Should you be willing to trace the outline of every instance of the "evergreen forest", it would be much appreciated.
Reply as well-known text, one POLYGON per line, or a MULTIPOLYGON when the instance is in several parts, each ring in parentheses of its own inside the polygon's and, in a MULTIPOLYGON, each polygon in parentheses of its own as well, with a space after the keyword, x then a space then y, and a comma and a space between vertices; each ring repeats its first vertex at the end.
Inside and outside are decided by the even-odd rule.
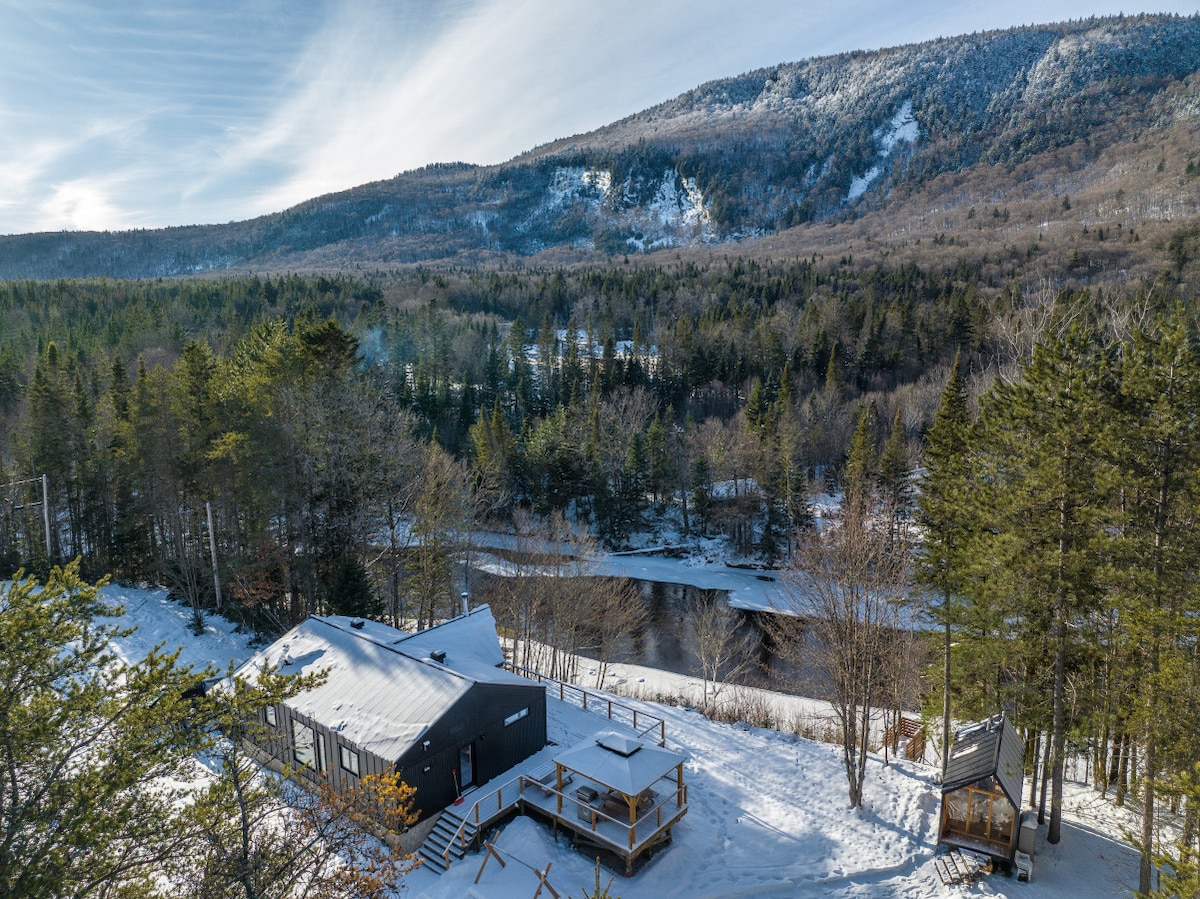
MULTIPOLYGON (((256 276, 218 280, 0 282, 0 565, 41 575, 77 557, 83 576, 165 584, 201 618, 215 608, 265 637, 316 611, 428 623, 455 611, 455 564, 478 530, 512 531, 536 522, 618 549, 654 542, 723 541, 727 556, 773 569, 827 564, 811 553, 815 496, 844 495, 843 528, 887 528, 881 552, 903 553, 904 600, 928 623, 918 648, 880 672, 868 701, 942 705, 960 721, 1008 709, 1029 743, 1031 801, 1048 809, 1056 841, 1065 757, 1087 753, 1098 781, 1142 802, 1146 866, 1163 850, 1185 871, 1197 842, 1200 688, 1197 510, 1200 506, 1200 328, 1194 302, 1160 278, 1153 290, 1069 289, 1035 294, 968 268, 867 265, 816 256, 788 261, 714 257, 706 263, 535 270, 416 270, 399 277, 256 276), (916 652, 930 663, 903 699, 899 675, 916 652), (1161 838, 1162 807, 1183 814, 1179 839, 1161 838)), ((563 609, 532 638, 579 641, 579 625, 563 609)), ((527 629, 530 608, 495 596, 498 620, 527 629)))

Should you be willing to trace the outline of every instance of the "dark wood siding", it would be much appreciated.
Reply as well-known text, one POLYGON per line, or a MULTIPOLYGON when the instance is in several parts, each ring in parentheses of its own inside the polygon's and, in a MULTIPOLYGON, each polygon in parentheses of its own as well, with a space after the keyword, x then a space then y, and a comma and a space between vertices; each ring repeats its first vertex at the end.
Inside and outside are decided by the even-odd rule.
MULTIPOLYGON (((276 726, 266 723, 266 715, 262 714, 260 722, 262 726, 261 738, 254 740, 255 744, 281 766, 293 770, 297 768, 293 750, 292 731, 292 722, 297 721, 314 729, 314 739, 320 746, 320 757, 324 763, 323 772, 335 787, 343 789, 356 783, 358 779, 369 774, 381 775, 393 771, 394 767, 390 762, 361 748, 319 723, 283 704, 276 705, 276 726), (359 755, 359 778, 355 777, 342 769, 340 762, 340 749, 343 745, 351 749, 359 755)), ((314 777, 313 771, 303 775, 311 781, 314 777)))
MULTIPOLYGON (((359 779, 341 767, 340 748, 346 747, 359 754, 360 776, 397 772, 403 781, 417 790, 414 801, 422 819, 450 805, 461 794, 458 773, 461 748, 472 745, 476 784, 486 783, 546 746, 546 690, 538 684, 502 683, 475 683, 466 694, 453 703, 398 761, 386 760, 362 749, 339 734, 283 704, 276 706, 276 727, 264 726, 267 739, 258 742, 260 747, 284 766, 295 769, 292 738, 293 720, 312 728, 324 763, 323 772, 339 790, 352 785, 359 779), (528 713, 506 726, 504 721, 528 708, 528 713)), ((300 776, 312 780, 312 771, 300 776)))
POLYGON ((397 769, 405 782, 416 789, 416 804, 423 818, 451 804, 459 794, 457 775, 460 749, 468 745, 474 746, 475 783, 482 784, 513 767, 546 745, 546 693, 541 685, 476 683, 469 692, 453 705, 397 763, 397 769), (530 713, 506 727, 503 720, 527 707, 530 713), (422 745, 426 739, 430 744, 428 750, 422 745))

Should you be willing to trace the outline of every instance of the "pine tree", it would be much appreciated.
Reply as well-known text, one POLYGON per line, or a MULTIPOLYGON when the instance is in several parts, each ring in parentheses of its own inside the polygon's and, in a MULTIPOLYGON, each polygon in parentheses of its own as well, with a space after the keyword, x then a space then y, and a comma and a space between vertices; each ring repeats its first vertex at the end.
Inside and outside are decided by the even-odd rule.
POLYGON ((933 613, 943 626, 943 685, 942 758, 943 770, 948 758, 951 734, 951 651, 954 616, 952 604, 962 588, 967 559, 965 553, 975 516, 972 512, 968 464, 971 436, 966 390, 961 367, 961 356, 956 354, 932 425, 926 436, 923 457, 924 473, 917 502, 919 520, 924 532, 923 549, 916 566, 917 580, 935 591, 939 603, 933 613))
POLYGON ((1102 596, 1098 581, 1107 501, 1096 463, 1103 419, 1100 398, 1112 378, 1112 351, 1101 347, 1087 330, 1077 324, 1066 337, 1040 343, 1016 383, 998 383, 983 404, 982 421, 987 468, 979 474, 994 488, 985 494, 994 501, 983 522, 989 539, 980 546, 991 569, 1004 579, 990 595, 982 593, 977 598, 991 603, 1003 592, 1018 604, 1007 620, 1024 622, 1027 629, 1017 640, 1044 642, 1051 666, 1051 813, 1047 840, 1056 844, 1061 838, 1063 774, 1070 709, 1067 703, 1069 664, 1086 644, 1084 627, 1098 607, 1102 596))
POLYGON ((103 619, 123 611, 102 601, 97 586, 82 581, 76 563, 53 570, 43 585, 17 576, 0 591, 0 763, 6 786, 0 793, 0 894, 27 899, 99 899, 121 891, 149 893, 167 860, 186 850, 190 830, 178 823, 178 809, 186 796, 192 755, 209 743, 204 723, 184 695, 200 676, 177 665, 177 656, 152 652, 140 661, 124 663, 110 649, 111 638, 129 631, 103 619))
POLYGON ((1103 447, 1104 460, 1121 492, 1110 577, 1123 639, 1134 666, 1125 706, 1129 723, 1140 731, 1143 747, 1140 894, 1151 892, 1157 794, 1170 778, 1172 767, 1185 773, 1200 746, 1190 725, 1173 725, 1200 683, 1192 658, 1200 628, 1196 623, 1200 608, 1195 597, 1194 576, 1200 565, 1200 542, 1195 537, 1200 490, 1200 361, 1196 349, 1197 335, 1177 319, 1136 334, 1126 347, 1114 409, 1107 418, 1112 434, 1103 447))

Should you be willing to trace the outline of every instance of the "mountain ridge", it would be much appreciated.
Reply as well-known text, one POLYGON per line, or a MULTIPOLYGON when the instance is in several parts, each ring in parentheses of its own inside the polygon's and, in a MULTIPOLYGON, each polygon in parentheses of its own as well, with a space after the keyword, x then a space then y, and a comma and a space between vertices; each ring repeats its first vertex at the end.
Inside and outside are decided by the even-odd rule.
MULTIPOLYGON (((1071 148, 1079 172, 1105 154, 1132 155, 1147 133, 1168 141, 1179 128, 1191 132, 1200 117, 1200 15, 1101 18, 1054 25, 1026 26, 782 64, 705 84, 590 133, 558 139, 492 167, 445 162, 313 199, 281 212, 239 222, 123 232, 62 232, 0 237, 0 278, 87 276, 157 277, 220 272, 398 266, 419 263, 477 264, 554 252, 589 258, 668 249, 722 246, 872 215, 906 202, 916 217, 936 204, 931 184, 973 172, 983 184, 970 202, 988 203, 988 181, 1001 184, 1017 169, 1071 148)), ((1196 215, 1196 185, 1186 181, 1178 204, 1184 218, 1196 215)))

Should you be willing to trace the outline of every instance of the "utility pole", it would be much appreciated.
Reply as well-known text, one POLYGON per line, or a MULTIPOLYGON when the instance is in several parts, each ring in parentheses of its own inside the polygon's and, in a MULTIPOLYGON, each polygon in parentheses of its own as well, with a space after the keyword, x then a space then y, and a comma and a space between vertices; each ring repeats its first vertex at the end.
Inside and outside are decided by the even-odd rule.
MULTIPOLYGON (((46 554, 48 560, 50 555, 52 546, 50 524, 48 475, 44 473, 40 476, 31 478, 12 481, 4 484, 0 484, 0 488, 16 488, 37 483, 41 485, 41 502, 46 554)), ((14 498, 14 510, 23 508, 25 504, 14 498)), ((38 506, 38 502, 34 501, 27 504, 31 506, 38 506)))
POLYGON ((44 473, 41 477, 43 517, 45 533, 45 543, 47 557, 48 561, 51 554, 51 544, 50 521, 48 494, 48 475, 44 473))
POLYGON ((219 574, 217 564, 217 555, 212 511, 210 502, 206 501, 206 509, 209 543, 213 574, 216 603, 216 610, 220 613, 222 605, 222 598, 219 574))

